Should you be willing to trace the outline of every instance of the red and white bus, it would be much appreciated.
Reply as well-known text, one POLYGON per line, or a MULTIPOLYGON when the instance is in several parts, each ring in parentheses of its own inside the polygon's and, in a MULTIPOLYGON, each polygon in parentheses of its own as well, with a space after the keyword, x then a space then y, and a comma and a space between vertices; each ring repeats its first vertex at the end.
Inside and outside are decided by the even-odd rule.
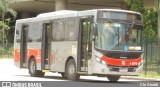
POLYGON ((16 23, 14 43, 14 62, 17 67, 29 69, 30 75, 36 77, 43 77, 45 73, 43 71, 47 70, 51 72, 56 72, 61 73, 62 77, 67 78, 70 80, 75 80, 79 79, 80 75, 90 75, 107 77, 109 81, 118 81, 122 75, 128 75, 130 76, 137 75, 141 72, 143 64, 143 60, 142 56, 143 52, 142 41, 143 23, 141 14, 137 12, 123 10, 107 9, 94 9, 96 10, 76 11, 70 11, 66 10, 39 14, 37 17, 17 20, 16 23))

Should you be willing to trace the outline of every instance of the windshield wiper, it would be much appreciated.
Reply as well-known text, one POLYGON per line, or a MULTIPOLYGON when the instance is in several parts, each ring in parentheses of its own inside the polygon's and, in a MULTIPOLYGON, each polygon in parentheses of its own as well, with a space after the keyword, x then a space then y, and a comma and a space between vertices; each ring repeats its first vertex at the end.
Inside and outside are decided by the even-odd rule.
POLYGON ((125 41, 129 41, 129 37, 131 33, 132 35, 132 30, 134 26, 134 22, 131 24, 130 25, 128 28, 128 29, 125 34, 125 41))
POLYGON ((118 34, 116 34, 118 37, 118 46, 119 44, 119 38, 120 40, 119 33, 119 26, 118 28, 118 34))
POLYGON ((131 33, 134 26, 134 21, 130 26, 127 32, 130 34, 131 33))

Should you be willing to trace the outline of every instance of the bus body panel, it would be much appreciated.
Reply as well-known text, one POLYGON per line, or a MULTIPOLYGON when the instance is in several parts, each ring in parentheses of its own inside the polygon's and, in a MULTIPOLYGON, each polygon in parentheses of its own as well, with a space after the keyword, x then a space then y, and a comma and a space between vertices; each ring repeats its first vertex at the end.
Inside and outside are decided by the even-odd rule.
POLYGON ((22 24, 16 23, 19 21, 16 21, 15 31, 14 38, 14 61, 15 67, 16 65, 19 69, 20 67, 20 44, 18 43, 16 43, 18 39, 20 39, 21 34, 21 30, 22 24))
POLYGON ((54 55, 50 55, 52 56, 50 57, 54 59, 51 59, 51 64, 50 68, 52 72, 53 71, 64 72, 65 70, 65 65, 66 63, 68 58, 71 57, 75 60, 76 63, 77 61, 77 41, 63 41, 61 42, 52 42, 52 46, 51 53, 52 54, 54 55))
POLYGON ((41 42, 35 42, 33 43, 28 43, 27 46, 27 67, 28 69, 28 64, 31 57, 34 57, 36 61, 37 66, 37 70, 41 70, 41 42))

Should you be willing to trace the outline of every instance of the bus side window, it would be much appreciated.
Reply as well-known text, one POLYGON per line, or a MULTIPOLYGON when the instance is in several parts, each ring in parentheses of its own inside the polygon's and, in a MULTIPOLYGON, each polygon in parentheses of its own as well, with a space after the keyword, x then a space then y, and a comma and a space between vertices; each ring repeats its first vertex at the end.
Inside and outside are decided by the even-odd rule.
POLYGON ((42 40, 42 33, 41 29, 39 29, 40 26, 38 22, 33 22, 35 23, 31 23, 29 28, 28 35, 28 42, 41 42, 42 40))
POLYGON ((16 42, 19 43, 20 43, 20 33, 19 32, 21 31, 17 30, 16 31, 16 42))
POLYGON ((66 19, 65 30, 65 40, 70 40, 68 41, 73 40, 77 40, 78 38, 78 31, 77 24, 78 26, 77 21, 79 21, 74 18, 68 18, 66 19))
POLYGON ((53 39, 55 41, 63 41, 64 39, 64 28, 65 30, 64 26, 65 28, 64 19, 60 19, 58 20, 53 21, 53 31, 52 29, 53 39))

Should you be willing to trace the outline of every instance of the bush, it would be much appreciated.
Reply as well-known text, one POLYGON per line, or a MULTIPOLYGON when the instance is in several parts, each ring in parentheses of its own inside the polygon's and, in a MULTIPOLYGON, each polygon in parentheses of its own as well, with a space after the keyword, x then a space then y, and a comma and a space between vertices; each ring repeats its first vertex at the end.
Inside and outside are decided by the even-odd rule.
POLYGON ((13 49, 13 44, 6 44, 4 45, 0 44, 0 58, 9 58, 13 57, 14 47, 13 49))

